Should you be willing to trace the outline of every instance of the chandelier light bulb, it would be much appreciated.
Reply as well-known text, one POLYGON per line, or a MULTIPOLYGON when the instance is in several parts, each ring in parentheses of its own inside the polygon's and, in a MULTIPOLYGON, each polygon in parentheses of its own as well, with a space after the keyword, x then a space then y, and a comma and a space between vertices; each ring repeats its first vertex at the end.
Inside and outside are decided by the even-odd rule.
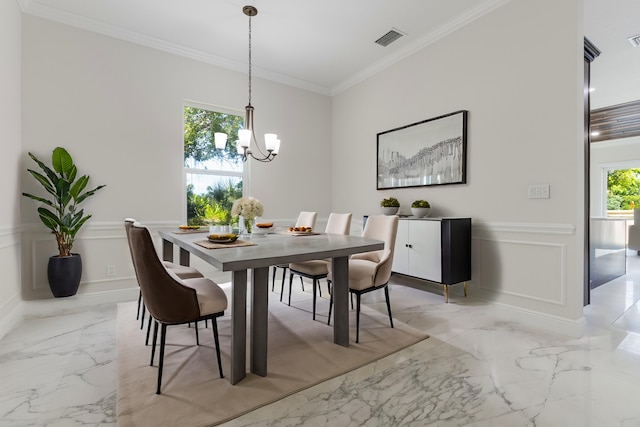
POLYGON ((225 149, 227 140, 227 134, 219 132, 215 132, 217 133, 214 133, 214 137, 215 145, 216 149, 220 149, 221 150, 225 149))

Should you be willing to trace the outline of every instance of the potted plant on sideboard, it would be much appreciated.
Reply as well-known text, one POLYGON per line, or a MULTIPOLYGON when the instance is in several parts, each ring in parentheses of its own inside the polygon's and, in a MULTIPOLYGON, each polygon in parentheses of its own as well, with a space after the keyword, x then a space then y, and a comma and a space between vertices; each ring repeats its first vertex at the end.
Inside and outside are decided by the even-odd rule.
POLYGON ((48 282, 54 297, 65 297, 75 295, 78 289, 82 272, 82 262, 79 254, 71 252, 76 234, 92 215, 84 213, 83 209, 77 210, 80 204, 106 185, 100 185, 91 190, 84 191, 89 182, 89 175, 83 175, 77 178, 77 169, 70 154, 63 148, 57 146, 52 153, 51 167, 46 165, 30 152, 28 154, 38 165, 45 175, 27 168, 29 173, 37 180, 48 193, 48 197, 42 197, 27 193, 22 193, 22 195, 42 203, 43 206, 38 207, 38 213, 41 221, 55 236, 58 247, 59 254, 50 257, 47 270, 48 282))
POLYGON ((430 205, 428 201, 422 200, 415 200, 411 205, 411 209, 413 217, 421 218, 429 215, 430 209, 430 205))
POLYGON ((394 215, 398 212, 400 205, 399 201, 396 198, 392 197, 391 197, 383 199, 380 203, 381 208, 382 206, 383 214, 388 215, 394 215))

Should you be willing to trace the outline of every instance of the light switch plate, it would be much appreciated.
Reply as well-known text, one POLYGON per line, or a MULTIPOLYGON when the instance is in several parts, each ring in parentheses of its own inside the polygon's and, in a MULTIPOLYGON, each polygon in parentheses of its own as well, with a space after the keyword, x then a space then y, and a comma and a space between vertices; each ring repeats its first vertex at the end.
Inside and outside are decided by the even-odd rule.
POLYGON ((528 199, 550 199, 550 184, 538 184, 536 185, 528 185, 528 199))

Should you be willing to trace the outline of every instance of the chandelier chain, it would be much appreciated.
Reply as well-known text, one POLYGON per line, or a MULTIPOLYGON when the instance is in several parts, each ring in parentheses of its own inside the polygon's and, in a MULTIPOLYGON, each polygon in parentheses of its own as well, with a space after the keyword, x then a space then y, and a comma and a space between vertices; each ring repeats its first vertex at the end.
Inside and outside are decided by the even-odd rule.
POLYGON ((249 97, 249 105, 251 105, 252 85, 252 19, 250 14, 249 17, 249 47, 248 58, 249 68, 248 73, 249 79, 248 83, 249 97))

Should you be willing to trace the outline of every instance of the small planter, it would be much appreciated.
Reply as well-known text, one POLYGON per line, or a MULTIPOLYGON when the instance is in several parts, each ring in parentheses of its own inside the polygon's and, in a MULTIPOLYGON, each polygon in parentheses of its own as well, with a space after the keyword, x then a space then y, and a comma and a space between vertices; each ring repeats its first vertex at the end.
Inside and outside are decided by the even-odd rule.
POLYGON ((430 208, 416 208, 412 207, 411 210, 413 216, 419 218, 426 217, 428 216, 430 212, 430 208))
POLYGON ((66 297, 75 295, 79 287, 82 271, 82 262, 80 254, 71 254, 71 256, 64 257, 56 256, 50 256, 48 264, 47 273, 50 289, 55 297, 66 297))
POLYGON ((399 207, 383 207, 381 208, 384 215, 394 215, 398 213, 399 207))

